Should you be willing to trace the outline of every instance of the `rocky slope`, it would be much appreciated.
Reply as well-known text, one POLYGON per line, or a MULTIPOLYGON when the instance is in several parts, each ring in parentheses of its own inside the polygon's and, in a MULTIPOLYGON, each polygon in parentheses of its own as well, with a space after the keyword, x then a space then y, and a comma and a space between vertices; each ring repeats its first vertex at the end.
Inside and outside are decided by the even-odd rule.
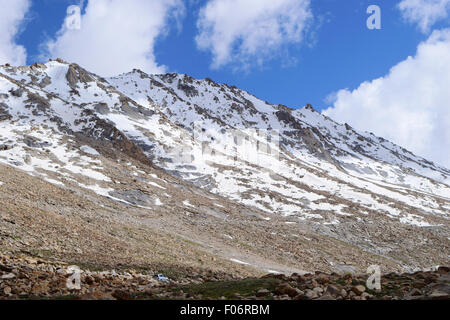
POLYGON ((209 79, 198 80, 179 74, 149 75, 137 70, 114 78, 104 79, 76 65, 59 60, 25 67, 0 66, 0 158, 1 250, 13 255, 18 253, 106 267, 120 265, 145 267, 155 272, 168 269, 187 274, 186 266, 237 276, 314 271, 338 272, 343 270, 364 271, 371 264, 380 264, 384 271, 406 271, 449 264, 450 233, 448 220, 450 211, 450 171, 432 163, 370 133, 358 132, 321 115, 310 106, 297 110, 264 102, 238 88, 218 84, 209 79))

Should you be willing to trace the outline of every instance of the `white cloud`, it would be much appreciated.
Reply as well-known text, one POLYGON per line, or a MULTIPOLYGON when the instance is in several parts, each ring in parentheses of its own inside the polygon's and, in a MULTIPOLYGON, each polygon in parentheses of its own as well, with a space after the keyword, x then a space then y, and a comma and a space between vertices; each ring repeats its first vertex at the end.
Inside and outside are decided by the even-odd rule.
POLYGON ((417 23, 422 32, 429 32, 431 27, 437 22, 448 18, 450 9, 450 0, 402 0, 398 5, 398 7, 401 11, 403 16, 408 22, 413 23, 417 23))
POLYGON ((15 39, 18 33, 30 6, 29 0, 0 0, 0 64, 9 63, 13 65, 24 65, 26 62, 26 51, 24 47, 16 44, 15 39))
POLYGON ((168 32, 171 22, 177 23, 178 19, 184 14, 184 3, 180 0, 89 0, 85 12, 81 17, 81 28, 77 30, 68 29, 65 23, 54 39, 47 42, 44 47, 44 56, 55 58, 59 57, 71 62, 75 62, 92 71, 104 76, 116 75, 137 68, 149 73, 160 73, 165 71, 165 67, 158 64, 155 60, 154 49, 156 40, 168 32))
POLYGON ((197 46, 202 50, 211 51, 213 58, 212 68, 218 68, 230 63, 237 63, 243 65, 254 63, 261 64, 275 55, 287 44, 297 44, 302 42, 306 28, 313 17, 310 8, 310 0, 211 0, 201 9, 197 23, 199 33, 196 38, 197 46))
POLYGON ((393 67, 385 77, 362 83, 358 89, 351 91, 346 89, 337 92, 334 105, 323 113, 340 122, 346 122, 359 129, 373 132, 377 135, 384 137, 412 151, 417 154, 450 168, 450 28, 439 31, 434 31, 428 40, 420 44, 415 57, 410 57, 393 67))

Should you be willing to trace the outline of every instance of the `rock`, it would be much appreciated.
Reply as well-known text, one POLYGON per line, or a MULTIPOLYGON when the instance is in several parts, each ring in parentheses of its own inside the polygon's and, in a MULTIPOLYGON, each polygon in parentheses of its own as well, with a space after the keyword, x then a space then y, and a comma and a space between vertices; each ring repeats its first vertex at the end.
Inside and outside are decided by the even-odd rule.
POLYGON ((446 274, 450 272, 450 268, 448 267, 446 267, 442 266, 438 268, 437 272, 440 274, 446 274))
POLYGON ((315 279, 311 281, 311 284, 313 288, 321 286, 320 285, 315 279))
POLYGON ((279 286, 275 289, 275 293, 278 295, 287 295, 290 297, 294 297, 298 295, 301 291, 298 289, 294 288, 290 285, 286 283, 279 286))
POLYGON ((323 285, 327 284, 329 283, 329 279, 327 275, 323 274, 319 274, 318 276, 317 274, 316 281, 319 283, 323 285))
POLYGON ((62 268, 58 268, 56 271, 57 274, 60 275, 66 274, 66 270, 62 268))
POLYGON ((1 264, 0 265, 0 271, 7 272, 11 272, 12 270, 13 269, 5 265, 1 264))
POLYGON ((356 295, 360 295, 366 291, 366 288, 362 285, 357 285, 352 288, 352 290, 356 295))
POLYGON ((422 295, 421 291, 415 288, 409 292, 408 295, 409 296, 413 297, 416 296, 420 296, 422 295))
POLYGON ((341 290, 340 290, 336 287, 332 285, 328 285, 325 291, 331 295, 334 296, 340 296, 341 294, 341 290))
POLYGON ((419 282, 415 282, 413 285, 415 288, 420 289, 424 288, 426 285, 423 281, 417 281, 419 282))
POLYGON ((38 87, 44 88, 49 85, 51 84, 51 77, 50 79, 47 75, 38 85, 40 86, 38 87))
POLYGON ((22 97, 22 96, 25 91, 25 89, 20 87, 21 88, 15 89, 17 90, 11 89, 9 92, 15 97, 20 97, 18 98, 22 97))
POLYGON ((95 282, 95 279, 91 276, 89 275, 85 277, 85 280, 86 284, 91 285, 95 282))
POLYGON ((10 280, 15 278, 16 276, 16 275, 12 273, 8 273, 8 274, 2 276, 1 279, 4 280, 10 280))
POLYGON ((324 292, 323 288, 319 287, 316 287, 312 290, 314 291, 318 294, 322 294, 324 292))
POLYGON ((38 260, 34 258, 26 258, 25 261, 29 264, 38 264, 38 260))
POLYGON ((12 291, 11 287, 8 286, 3 289, 5 290, 3 290, 5 295, 10 295, 12 291))
POLYGON ((0 151, 7 151, 13 148, 12 146, 8 145, 0 145, 0 151))
POLYGON ((344 279, 348 280, 352 280, 353 276, 351 273, 348 273, 344 275, 344 279))
POLYGON ((78 82, 86 83, 94 81, 92 77, 90 76, 88 72, 87 72, 76 64, 71 64, 68 69, 66 76, 67 81, 68 81, 69 85, 72 89, 76 89, 78 86, 78 82))
POLYGON ((372 295, 366 292, 364 292, 363 294, 362 292, 361 298, 368 299, 366 300, 371 299, 374 297, 372 295))
POLYGON ((304 282, 305 280, 302 276, 296 273, 294 273, 293 275, 292 273, 291 280, 292 280, 296 282, 304 282))
POLYGON ((437 290, 435 290, 428 296, 433 300, 446 300, 450 299, 450 295, 448 293, 437 290))
POLYGON ((31 293, 34 295, 42 295, 48 293, 49 289, 49 283, 46 281, 41 281, 43 282, 36 283, 32 288, 31 293))
POLYGON ((300 295, 304 295, 304 292, 301 290, 297 288, 294 288, 295 292, 295 294, 290 296, 293 297, 300 295))
POLYGON ((318 293, 315 291, 311 290, 307 290, 305 294, 305 296, 309 299, 315 299, 319 297, 318 293))
POLYGON ((30 165, 31 165, 31 160, 32 160, 30 155, 27 154, 24 158, 24 160, 25 164, 30 165))
POLYGON ((341 297, 346 298, 348 295, 347 291, 344 289, 343 288, 340 292, 340 296, 343 296, 341 297))
POLYGON ((256 296, 258 297, 262 297, 266 296, 270 294, 270 291, 266 289, 260 289, 259 291, 258 289, 256 296))
POLYGON ((299 301, 304 300, 308 300, 309 298, 303 293, 304 294, 300 294, 293 298, 293 300, 299 301))
MULTIPOLYGON (((13 117, 9 114, 9 106, 4 103, 0 103, 0 121, 9 120, 13 117)), ((0 101, 2 100, 2 96, 4 96, 0 94, 0 101)))

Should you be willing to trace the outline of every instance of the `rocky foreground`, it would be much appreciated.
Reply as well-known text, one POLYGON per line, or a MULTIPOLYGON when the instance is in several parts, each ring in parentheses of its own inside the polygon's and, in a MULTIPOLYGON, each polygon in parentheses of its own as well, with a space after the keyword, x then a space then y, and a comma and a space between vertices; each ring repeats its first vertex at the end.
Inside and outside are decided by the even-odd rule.
POLYGON ((270 274, 261 278, 234 279, 230 276, 205 272, 199 273, 192 272, 187 275, 177 275, 166 284, 155 280, 152 275, 138 270, 82 271, 80 275, 80 288, 71 288, 68 284, 76 285, 75 277, 68 272, 69 266, 65 264, 46 261, 38 258, 24 257, 20 258, 0 255, 0 300, 13 299, 54 299, 97 300, 136 300, 140 299, 163 300, 199 300, 203 299, 234 300, 404 300, 450 300, 450 267, 441 267, 434 271, 426 272, 422 271, 411 274, 387 274, 381 277, 381 290, 369 290, 366 286, 367 275, 361 276, 350 274, 327 274, 319 272, 304 275, 294 274, 290 276, 270 274))

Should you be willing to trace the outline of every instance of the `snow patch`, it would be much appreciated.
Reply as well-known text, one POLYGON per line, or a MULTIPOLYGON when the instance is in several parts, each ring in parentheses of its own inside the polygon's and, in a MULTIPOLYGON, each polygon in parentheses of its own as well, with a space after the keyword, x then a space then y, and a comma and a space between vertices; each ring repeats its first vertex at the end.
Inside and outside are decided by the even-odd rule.
POLYGON ((96 156, 100 155, 98 151, 93 148, 89 146, 83 146, 79 149, 83 152, 90 155, 96 156))
POLYGON ((249 263, 241 261, 237 259, 230 259, 230 261, 243 265, 250 265, 249 263))

